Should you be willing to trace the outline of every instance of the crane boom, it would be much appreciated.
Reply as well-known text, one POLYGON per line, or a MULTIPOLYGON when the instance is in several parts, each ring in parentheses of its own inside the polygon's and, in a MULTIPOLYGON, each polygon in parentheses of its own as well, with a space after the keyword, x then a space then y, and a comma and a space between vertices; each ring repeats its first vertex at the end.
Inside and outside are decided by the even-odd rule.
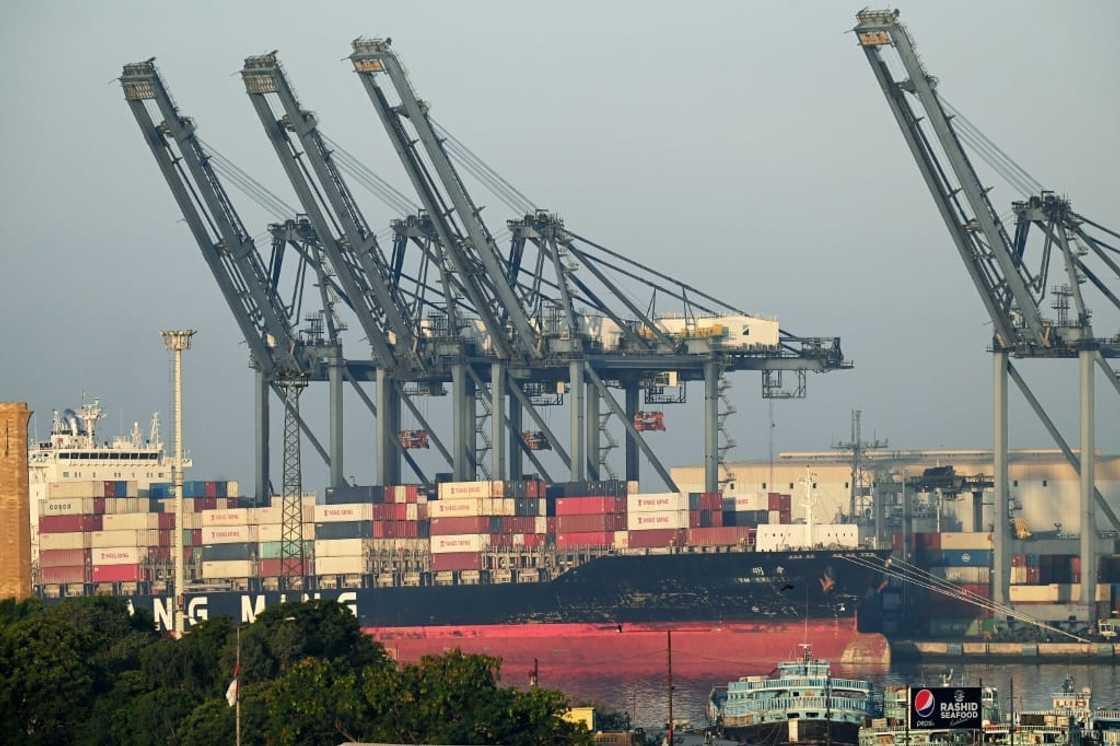
POLYGON ((153 61, 124 65, 120 79, 126 100, 202 253, 246 340, 255 364, 269 377, 278 370, 292 370, 302 367, 300 357, 301 347, 294 334, 283 302, 276 294, 257 249, 210 162, 210 158, 197 137, 194 120, 180 114, 153 61), (159 125, 153 120, 147 101, 154 101, 162 119, 159 125), (175 144, 178 154, 172 148, 168 135, 175 144))
POLYGON ((1031 279, 1020 259, 1015 255, 1010 238, 957 135, 937 93, 936 80, 925 71, 907 29, 899 22, 897 10, 863 10, 857 14, 856 36, 880 84, 900 128, 992 320, 997 347, 1045 348, 1051 344, 1049 326, 1043 321, 1038 306, 1040 299, 1031 293, 1031 279), (896 79, 881 54, 882 48, 894 46, 907 77, 896 79), (921 123, 925 120, 949 165, 946 169, 921 123))
POLYGON ((542 356, 538 333, 506 275, 505 263, 493 237, 480 216, 480 209, 473 202, 429 118, 427 103, 418 99, 401 64, 385 39, 356 39, 350 58, 425 208, 431 216, 441 243, 456 272, 460 274, 469 299, 478 311, 500 355, 509 358, 514 349, 532 359, 542 356), (391 106, 374 77, 378 73, 387 73, 400 101, 399 106, 391 106), (403 118, 410 123, 435 172, 435 179, 421 161, 413 140, 404 129, 403 118), (513 329, 512 346, 504 325, 495 312, 496 304, 513 329), (437 186, 442 185, 446 199, 437 186))
POLYGON ((264 95, 273 86, 269 80, 246 76, 244 81, 252 103, 287 176, 318 237, 321 246, 335 272, 336 277, 361 325, 376 362, 385 369, 394 369, 398 362, 389 335, 389 330, 385 328, 381 307, 367 285, 360 261, 346 241, 338 237, 336 229, 317 194, 301 158, 302 153, 289 138, 284 121, 275 115, 264 95), (261 85, 259 93, 252 90, 255 85, 261 85))
POLYGON ((317 193, 323 195, 333 215, 329 216, 332 224, 342 233, 335 239, 341 251, 350 255, 350 263, 360 270, 363 283, 371 296, 369 305, 379 312, 375 315, 383 319, 384 335, 393 334, 397 355, 402 352, 416 359, 416 324, 403 315, 404 304, 391 280, 388 264, 378 242, 335 163, 320 131, 314 114, 302 108, 282 66, 274 53, 246 58, 242 74, 249 94, 258 110, 267 93, 276 93, 284 113, 283 120, 287 130, 294 132, 314 173, 318 188, 317 193))

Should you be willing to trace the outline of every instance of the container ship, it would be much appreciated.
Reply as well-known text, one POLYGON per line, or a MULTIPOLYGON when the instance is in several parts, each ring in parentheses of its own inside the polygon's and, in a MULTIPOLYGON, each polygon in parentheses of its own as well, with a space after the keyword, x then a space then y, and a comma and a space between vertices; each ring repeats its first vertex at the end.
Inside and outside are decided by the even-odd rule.
POLYGON ((282 510, 279 497, 262 506, 239 496, 237 482, 185 480, 183 525, 176 525, 172 483, 147 478, 43 481, 37 507, 37 592, 48 601, 78 595, 100 594, 126 596, 134 608, 150 610, 161 630, 173 627, 172 550, 175 530, 182 530, 186 576, 185 609, 188 625, 222 615, 248 623, 269 606, 309 598, 335 599, 352 609, 363 628, 398 658, 406 661, 453 648, 500 656, 507 667, 559 672, 660 669, 667 630, 671 629, 679 674, 769 669, 774 651, 807 642, 837 662, 884 663, 890 654, 878 627, 880 576, 852 559, 884 558, 889 552, 859 548, 854 526, 791 524, 789 495, 773 493, 725 498, 718 493, 639 493, 636 483, 616 480, 547 484, 539 480, 438 482, 432 490, 418 485, 360 486, 327 489, 324 498, 302 497, 303 562, 296 577, 281 571, 282 510))

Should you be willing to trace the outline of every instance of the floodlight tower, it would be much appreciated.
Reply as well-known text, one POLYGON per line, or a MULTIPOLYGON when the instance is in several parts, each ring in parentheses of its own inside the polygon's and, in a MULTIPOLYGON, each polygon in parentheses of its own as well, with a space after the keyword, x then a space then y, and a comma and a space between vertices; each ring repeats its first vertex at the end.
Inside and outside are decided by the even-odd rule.
POLYGON ((183 482, 182 465, 183 461, 182 440, 182 353, 190 348, 195 330, 166 330, 161 333, 165 347, 174 354, 174 447, 175 451, 173 464, 175 505, 175 552, 174 557, 175 579, 175 597, 174 628, 176 637, 185 633, 184 598, 185 579, 184 574, 183 529, 183 482))

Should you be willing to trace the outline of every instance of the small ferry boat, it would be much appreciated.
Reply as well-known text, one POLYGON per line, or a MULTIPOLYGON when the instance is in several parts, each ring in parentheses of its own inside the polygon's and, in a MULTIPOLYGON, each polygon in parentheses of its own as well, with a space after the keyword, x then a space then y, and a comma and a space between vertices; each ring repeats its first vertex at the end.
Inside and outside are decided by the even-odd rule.
POLYGON ((790 744, 857 744, 860 728, 881 716, 882 704, 871 683, 866 681, 832 677, 829 662, 812 657, 810 646, 803 644, 800 659, 780 662, 775 671, 766 676, 748 676, 712 690, 708 704, 708 717, 722 734, 743 743, 790 744))

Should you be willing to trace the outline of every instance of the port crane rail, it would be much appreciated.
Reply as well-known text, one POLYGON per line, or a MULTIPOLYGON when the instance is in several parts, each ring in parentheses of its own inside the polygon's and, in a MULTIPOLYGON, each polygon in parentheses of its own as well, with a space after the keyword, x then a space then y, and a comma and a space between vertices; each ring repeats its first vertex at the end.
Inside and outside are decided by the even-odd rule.
MULTIPOLYGON (((349 57, 418 197, 417 205, 321 132, 317 117, 302 107, 275 53, 247 58, 241 74, 248 94, 300 203, 298 212, 227 160, 191 141, 168 95, 160 107, 163 123, 136 115, 148 140, 179 131, 206 173, 196 191, 233 211, 217 171, 272 215, 273 254, 265 265, 237 217, 223 233, 239 238, 237 259, 255 261, 256 270, 238 281, 250 299, 260 296, 288 314, 258 322, 257 306, 232 293, 229 303, 257 365, 257 495, 268 497, 267 391, 280 371, 297 370, 306 380, 331 382, 329 454, 300 419, 302 429, 331 467, 331 484, 342 486, 342 380, 348 380, 378 422, 378 473, 382 483, 398 483, 400 458, 409 462, 421 482, 429 482, 408 451, 425 438, 401 437, 401 405, 406 407, 459 479, 475 479, 485 452, 491 477, 520 479, 524 456, 544 475, 539 437, 575 480, 601 477, 605 453, 615 445, 603 423, 615 416, 625 429, 625 479, 638 479, 641 453, 671 490, 677 487, 636 424, 643 389, 648 402, 668 371, 678 380, 681 403, 686 381, 704 381, 706 489, 718 490, 720 414, 718 404, 724 374, 749 369, 763 372, 763 397, 781 396, 781 373, 795 372, 799 383, 791 395, 804 396, 804 374, 849 368, 837 338, 799 337, 779 328, 778 344, 730 348, 696 326, 696 314, 748 313, 567 228, 558 215, 539 209, 429 116, 429 104, 418 98, 388 40, 358 39, 349 57), (501 251, 455 166, 456 162, 496 195, 515 196, 508 254, 501 251), (291 307, 281 300, 277 284, 292 262, 315 275, 321 308, 311 328, 296 334, 290 318, 304 283, 297 279, 291 307), (453 401, 452 448, 445 447, 410 396, 443 394, 449 382, 453 401), (390 253, 383 252, 346 179, 368 190, 392 210, 390 253), (340 304, 356 316, 370 346, 371 360, 348 359, 342 354, 340 304), (668 334, 653 314, 657 297, 680 303, 685 310, 685 333, 668 334), (563 444, 541 413, 541 407, 567 404, 570 413, 569 442, 563 444), (591 316, 617 324, 619 343, 609 350, 586 327, 591 316), (375 404, 361 387, 363 381, 378 381, 375 404), (490 419, 483 449, 478 447, 482 418, 490 419), (648 306, 639 305, 632 288, 651 294, 648 306), (278 363, 276 351, 295 351, 278 363)), ((133 110, 165 89, 152 60, 125 67, 121 82, 133 110)), ((167 179, 191 227, 206 226, 206 217, 192 218, 191 190, 167 179)), ((202 252, 220 256, 226 244, 195 230, 202 252)), ((175 153, 162 160, 153 146, 165 174, 174 173, 175 153)), ((214 270, 221 287, 230 282, 214 270)))
MULTIPOLYGON (((1100 338, 1094 333, 1086 283, 1113 309, 1120 309, 1120 295, 1103 279, 1106 271, 1120 276, 1120 264, 1112 257, 1120 252, 1108 242, 1120 235, 1074 211, 1069 200, 1048 191, 940 96, 939 80, 927 72, 908 29, 900 22, 898 10, 861 10, 853 30, 992 322, 995 528, 994 594, 998 603, 1007 603, 1009 576, 1009 505, 1007 451, 1007 378, 1012 378, 1080 478, 1081 558, 1084 567, 1096 566, 1096 505, 1118 529, 1120 519, 1095 486, 1094 365, 1120 393, 1120 378, 1107 359, 1120 357, 1120 334, 1100 338), (1080 367, 1080 454, 1075 454, 1009 358, 1078 358, 1080 367), (1013 203, 1014 231, 1009 233, 966 151, 966 144, 1025 197, 1013 203), (1052 289, 1057 321, 1043 317, 1042 304, 1056 274, 1063 281, 1052 289), (1031 253, 1033 235, 1041 235, 1041 247, 1031 253), (1094 256, 1105 268, 1090 267, 1089 258, 1094 256), (885 54, 893 50, 894 69, 885 54)), ((1091 611, 1096 599, 1095 574, 1087 571, 1082 587, 1082 605, 1091 611)))

